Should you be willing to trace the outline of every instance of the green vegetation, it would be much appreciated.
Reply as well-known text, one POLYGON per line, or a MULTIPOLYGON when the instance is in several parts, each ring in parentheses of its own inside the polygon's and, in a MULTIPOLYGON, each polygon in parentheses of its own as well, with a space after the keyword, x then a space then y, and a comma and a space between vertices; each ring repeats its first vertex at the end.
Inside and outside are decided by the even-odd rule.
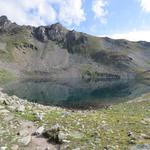
POLYGON ((146 71, 140 74, 142 79, 146 80, 150 80, 150 71, 146 71))
POLYGON ((92 75, 94 78, 95 71, 92 67, 91 65, 85 64, 86 65, 82 65, 80 68, 80 72, 83 79, 84 79, 86 75, 90 78, 92 78, 92 75))
POLYGON ((137 74, 136 78, 138 79, 136 80, 140 80, 139 81, 144 83, 145 84, 150 85, 150 71, 144 71, 144 72, 137 74))
POLYGON ((88 81, 93 81, 95 82, 101 80, 107 80, 112 79, 116 80, 121 78, 119 77, 121 76, 113 74, 109 73, 105 72, 107 73, 104 73, 97 71, 97 68, 95 68, 90 65, 82 65, 80 68, 80 72, 83 80, 88 81))
POLYGON ((1 69, 0 72, 0 84, 3 84, 10 81, 11 80, 13 80, 15 78, 12 73, 11 73, 4 69, 1 69))
POLYGON ((0 51, 0 59, 4 61, 9 62, 14 60, 13 53, 14 49, 16 46, 17 45, 22 45, 24 43, 28 43, 29 36, 29 32, 26 28, 22 27, 22 28, 15 29, 17 30, 12 32, 13 33, 8 33, 2 34, 0 38, 0 42, 5 43, 6 43, 6 49, 4 53, 4 51, 0 51))
POLYGON ((101 75, 97 70, 96 72, 96 68, 94 68, 90 65, 86 64, 88 65, 84 64, 86 65, 82 65, 80 69, 80 72, 83 80, 84 79, 86 81, 97 81, 101 75))
MULTIPOLYGON (((27 120, 33 121, 40 125, 45 123, 45 127, 48 128, 56 124, 60 125, 66 133, 70 133, 66 140, 70 141, 68 149, 72 150, 71 149, 79 147, 82 149, 91 150, 100 150, 105 148, 109 148, 112 150, 126 150, 135 144, 141 144, 145 143, 150 144, 150 109, 149 111, 150 105, 150 101, 148 101, 150 98, 150 94, 148 94, 136 99, 130 103, 125 103, 113 106, 107 109, 88 111, 79 111, 73 110, 75 111, 60 109, 45 109, 44 114, 45 112, 45 118, 41 121, 36 121, 33 113, 34 107, 21 115, 24 119, 29 119, 27 120), (133 135, 131 136, 128 135, 131 131, 133 135), (147 135, 147 138, 141 136, 143 135, 147 135)), ((42 112, 44 110, 38 110, 42 112)))

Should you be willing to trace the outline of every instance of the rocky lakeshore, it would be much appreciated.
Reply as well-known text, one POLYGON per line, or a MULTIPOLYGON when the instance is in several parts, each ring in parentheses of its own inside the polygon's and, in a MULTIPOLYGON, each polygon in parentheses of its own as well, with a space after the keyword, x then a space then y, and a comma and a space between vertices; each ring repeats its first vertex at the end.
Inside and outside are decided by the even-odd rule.
POLYGON ((15 96, 9 96, 1 92, 0 93, 0 150, 67 150, 80 150, 84 149, 89 150, 149 150, 150 148, 150 94, 146 94, 129 102, 115 105, 111 106, 111 107, 98 110, 73 110, 65 109, 57 107, 45 106, 38 104, 29 102, 26 100, 21 99, 15 96))

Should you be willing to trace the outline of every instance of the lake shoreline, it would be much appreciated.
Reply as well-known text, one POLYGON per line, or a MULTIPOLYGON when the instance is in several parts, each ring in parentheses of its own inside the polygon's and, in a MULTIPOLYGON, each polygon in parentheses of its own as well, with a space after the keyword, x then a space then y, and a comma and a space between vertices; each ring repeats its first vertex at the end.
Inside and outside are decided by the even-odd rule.
POLYGON ((18 80, 15 82, 10 82, 5 85, 1 86, 3 87, 2 91, 6 93, 11 96, 11 95, 15 95, 23 99, 28 99, 29 101, 38 103, 44 105, 55 106, 76 110, 88 109, 86 110, 92 109, 107 108, 111 106, 112 105, 121 103, 135 98, 141 95, 142 94, 150 91, 150 87, 147 85, 140 83, 136 82, 133 80, 122 80, 118 82, 114 81, 115 82, 99 82, 95 84, 93 83, 81 83, 75 81, 75 82, 71 80, 71 83, 66 82, 52 81, 48 82, 42 81, 22 81, 18 80))
POLYGON ((150 144, 150 141, 146 139, 149 138, 150 120, 150 111, 147 110, 150 106, 150 94, 145 94, 131 101, 111 106, 106 109, 92 110, 73 110, 50 106, 45 106, 25 100, 19 98, 15 96, 9 96, 1 92, 0 93, 0 117, 1 121, 0 126, 3 126, 3 132, 9 131, 6 133, 0 132, 0 138, 1 140, 0 145, 4 146, 11 150, 15 146, 24 150, 27 150, 35 148, 38 146, 42 149, 43 144, 46 145, 45 149, 48 147, 58 150, 61 147, 62 150, 70 150, 78 148, 83 149, 92 149, 90 148, 97 150, 106 148, 114 150, 126 150, 141 144, 150 144), (33 135, 39 128, 45 130, 41 132, 48 132, 48 139, 52 139, 47 143, 47 138, 43 136, 41 138, 42 143, 38 145, 38 136, 33 135), (59 138, 57 139, 52 136, 54 136, 51 131, 51 128, 59 128, 59 132, 55 131, 59 138), (134 140, 129 136, 128 137, 128 132, 133 132, 134 140), (14 122, 16 119, 19 123, 16 128, 14 122), (22 132, 29 133, 22 136, 22 132), (9 119, 4 118, 8 115, 9 119))

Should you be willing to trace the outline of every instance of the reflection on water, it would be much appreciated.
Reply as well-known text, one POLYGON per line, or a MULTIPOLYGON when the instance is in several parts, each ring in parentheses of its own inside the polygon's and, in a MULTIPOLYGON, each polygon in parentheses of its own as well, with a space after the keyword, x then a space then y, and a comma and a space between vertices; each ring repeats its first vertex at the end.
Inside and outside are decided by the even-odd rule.
POLYGON ((135 97, 139 96, 143 93, 150 91, 150 86, 133 81, 105 82, 100 82, 96 84, 83 84, 81 83, 77 84, 61 83, 46 81, 48 82, 42 81, 16 81, 18 82, 10 83, 7 85, 3 86, 3 91, 9 94, 10 95, 17 95, 18 97, 28 99, 28 100, 47 105, 52 105, 70 108, 82 109, 93 108, 98 108, 102 107, 116 103, 128 100, 135 97))

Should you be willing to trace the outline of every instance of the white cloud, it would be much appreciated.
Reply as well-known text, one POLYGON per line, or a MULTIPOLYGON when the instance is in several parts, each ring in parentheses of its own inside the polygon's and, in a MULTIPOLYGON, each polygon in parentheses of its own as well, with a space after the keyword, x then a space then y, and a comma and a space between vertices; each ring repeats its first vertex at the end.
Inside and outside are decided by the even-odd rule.
POLYGON ((49 22, 51 22, 55 21, 56 17, 56 14, 54 9, 53 9, 50 4, 49 6, 46 0, 39 0, 41 1, 35 0, 16 0, 14 1, 10 0, 6 0, 4 1, 0 1, 0 15, 4 15, 8 16, 9 19, 19 24, 32 25, 36 25, 34 26, 41 25, 45 24, 45 20, 49 20, 49 22), (33 13, 31 13, 31 9, 32 10, 36 11, 33 13))
POLYGON ((141 8, 143 8, 141 9, 147 13, 150 13, 150 0, 139 0, 141 8))
POLYGON ((132 30, 134 31, 130 31, 125 33, 121 33, 109 35, 109 37, 116 39, 125 39, 133 41, 149 41, 150 43, 150 35, 149 37, 150 33, 150 30, 132 30))
POLYGON ((82 7, 82 0, 65 0, 61 3, 60 8, 59 17, 60 21, 62 21, 66 23, 68 23, 68 25, 74 24, 79 25, 83 20, 84 22, 86 18, 85 17, 84 11, 82 7))
POLYGON ((71 0, 12 0, 1 0, 0 3, 0 15, 4 15, 8 16, 9 19, 19 24, 32 25, 36 26, 41 25, 45 25, 46 23, 50 23, 49 24, 54 22, 59 21, 63 22, 69 25, 75 24, 73 25, 78 25, 83 21, 85 20, 84 9, 83 11, 82 4, 82 0, 75 0, 77 1, 71 0), (57 5, 58 9, 59 10, 54 9, 53 4, 57 5))
POLYGON ((95 19, 96 18, 100 19, 101 23, 106 23, 107 22, 106 17, 108 13, 106 9, 104 8, 107 6, 108 2, 107 0, 93 0, 92 5, 92 10, 95 15, 95 19))

